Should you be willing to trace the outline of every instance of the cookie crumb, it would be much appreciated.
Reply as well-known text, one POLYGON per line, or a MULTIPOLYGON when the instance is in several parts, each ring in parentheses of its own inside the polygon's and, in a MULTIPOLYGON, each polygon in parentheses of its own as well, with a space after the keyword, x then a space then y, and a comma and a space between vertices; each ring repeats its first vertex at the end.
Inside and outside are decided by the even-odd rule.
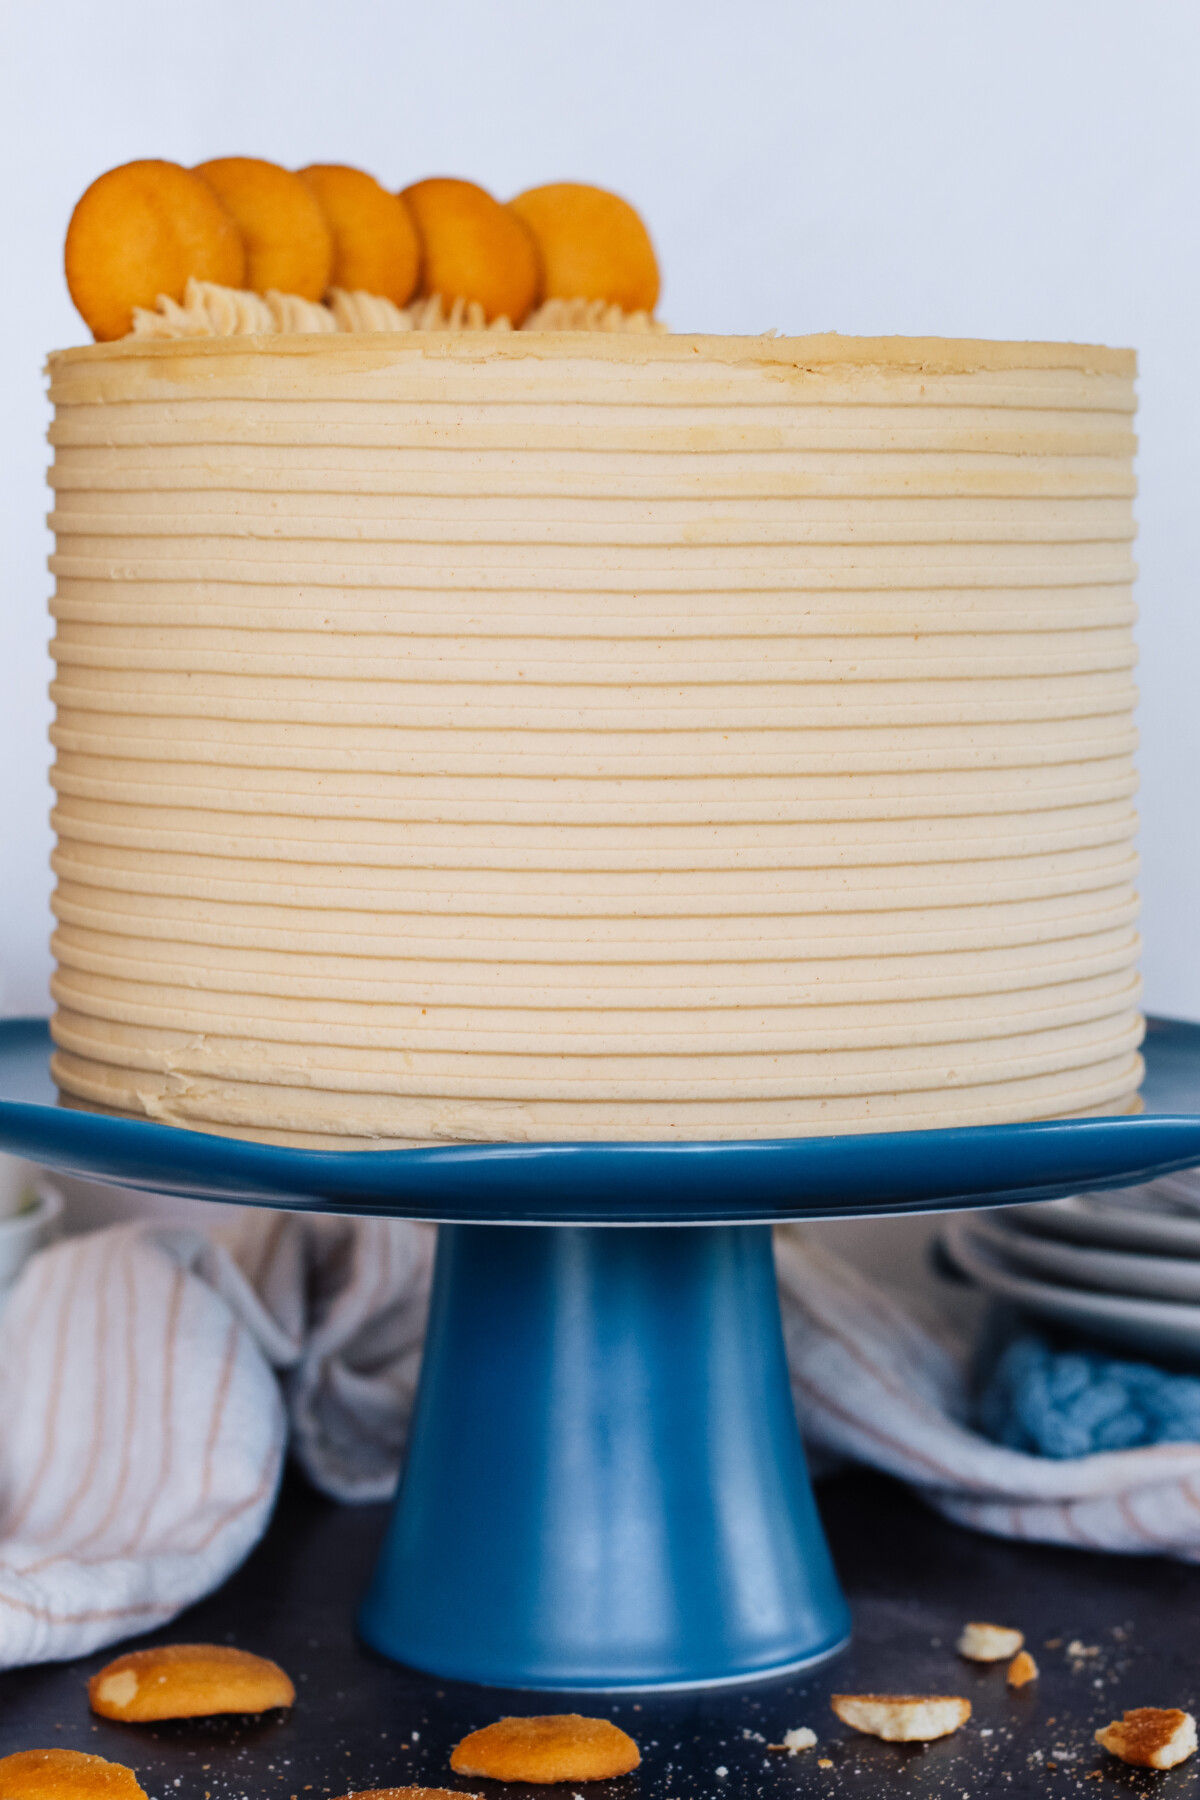
POLYGON ((964 1627, 956 1643, 958 1654, 969 1660, 988 1663, 1012 1659, 1024 1646, 1024 1633, 1017 1629, 981 1622, 969 1622, 964 1627))
POLYGON ((1027 1650, 1021 1650, 1013 1659, 1008 1668, 1006 1677, 1007 1685, 1013 1688, 1019 1689, 1036 1680, 1039 1673, 1035 1660, 1027 1650))
POLYGON ((815 1746, 817 1742, 816 1734, 811 1728, 800 1727, 787 1730, 781 1743, 766 1745, 768 1750, 783 1752, 793 1755, 798 1752, 815 1746))

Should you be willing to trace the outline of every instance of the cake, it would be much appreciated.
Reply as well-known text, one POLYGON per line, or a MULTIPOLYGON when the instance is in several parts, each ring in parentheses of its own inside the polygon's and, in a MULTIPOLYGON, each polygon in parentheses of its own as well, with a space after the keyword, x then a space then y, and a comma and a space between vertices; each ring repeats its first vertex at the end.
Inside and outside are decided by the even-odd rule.
POLYGON ((111 341, 52 355, 57 656, 55 1076, 67 1104, 256 1140, 338 1150, 474 1141, 740 1139, 986 1124, 1130 1110, 1140 1083, 1132 750, 1132 353, 1062 344, 417 329, 111 341))

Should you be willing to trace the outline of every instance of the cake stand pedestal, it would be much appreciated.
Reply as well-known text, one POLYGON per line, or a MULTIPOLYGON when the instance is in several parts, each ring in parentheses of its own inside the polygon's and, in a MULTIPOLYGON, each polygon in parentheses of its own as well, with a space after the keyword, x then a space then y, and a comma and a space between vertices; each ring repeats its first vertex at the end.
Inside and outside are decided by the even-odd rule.
POLYGON ((745 1143, 479 1146, 400 1152, 325 1153, 282 1149, 77 1111, 55 1104, 45 1021, 0 1022, 0 1147, 65 1172, 160 1192, 291 1208, 436 1220, 442 1225, 421 1386, 396 1513, 359 1621, 365 1639, 384 1654, 435 1675, 501 1686, 574 1690, 702 1686, 777 1674, 826 1657, 846 1640, 849 1622, 813 1505, 789 1391, 768 1228, 784 1220, 1001 1204, 1129 1184, 1200 1162, 1200 1027, 1151 1020, 1145 1112, 1140 1116, 927 1132, 745 1143))
POLYGON ((369 1644, 400 1661, 444 1675, 508 1686, 598 1688, 688 1685, 776 1672, 819 1659, 845 1642, 850 1624, 817 1517, 792 1404, 779 1319, 769 1226, 700 1229, 442 1226, 419 1400, 401 1494, 359 1625, 369 1644))

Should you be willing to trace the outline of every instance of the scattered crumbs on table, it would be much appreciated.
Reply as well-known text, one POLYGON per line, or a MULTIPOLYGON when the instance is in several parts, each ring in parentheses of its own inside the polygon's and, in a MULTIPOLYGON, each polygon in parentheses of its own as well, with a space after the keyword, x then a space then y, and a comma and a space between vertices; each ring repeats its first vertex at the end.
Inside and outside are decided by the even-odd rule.
POLYGON ((1054 1638, 1049 1638, 1044 1641, 1044 1647, 1048 1649, 1056 1649, 1062 1646, 1062 1637, 1056 1637, 1054 1638))
POLYGON ((828 1758, 820 1758, 818 1761, 818 1767, 827 1769, 833 1767, 832 1759, 828 1758))
POLYGON ((1084 1645, 1080 1639, 1074 1638, 1067 1646, 1066 1653, 1068 1657, 1078 1660, 1094 1658, 1099 1655, 1099 1645, 1084 1645))
POLYGON ((724 1765, 720 1765, 716 1768, 715 1773, 718 1778, 726 1778, 729 1772, 727 1767, 724 1765))

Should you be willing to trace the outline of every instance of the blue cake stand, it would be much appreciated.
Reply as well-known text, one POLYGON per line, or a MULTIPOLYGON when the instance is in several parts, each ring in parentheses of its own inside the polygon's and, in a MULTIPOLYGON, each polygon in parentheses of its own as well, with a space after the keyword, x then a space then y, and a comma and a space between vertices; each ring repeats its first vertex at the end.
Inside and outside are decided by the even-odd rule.
POLYGON ((436 1274, 418 1403, 394 1519, 359 1621, 363 1637, 385 1655, 433 1675, 507 1687, 578 1690, 703 1686, 783 1673, 827 1657, 846 1641, 850 1623, 814 1507, 788 1385, 769 1232, 777 1221, 999 1205, 1133 1183, 1200 1162, 1200 1026, 1152 1019, 1147 1040, 1146 1112, 1139 1116, 969 1129, 733 1143, 481 1145, 401 1152, 323 1153, 277 1148, 68 1109, 56 1103, 45 1020, 0 1022, 0 1147, 71 1174, 189 1197, 439 1222, 436 1274))

